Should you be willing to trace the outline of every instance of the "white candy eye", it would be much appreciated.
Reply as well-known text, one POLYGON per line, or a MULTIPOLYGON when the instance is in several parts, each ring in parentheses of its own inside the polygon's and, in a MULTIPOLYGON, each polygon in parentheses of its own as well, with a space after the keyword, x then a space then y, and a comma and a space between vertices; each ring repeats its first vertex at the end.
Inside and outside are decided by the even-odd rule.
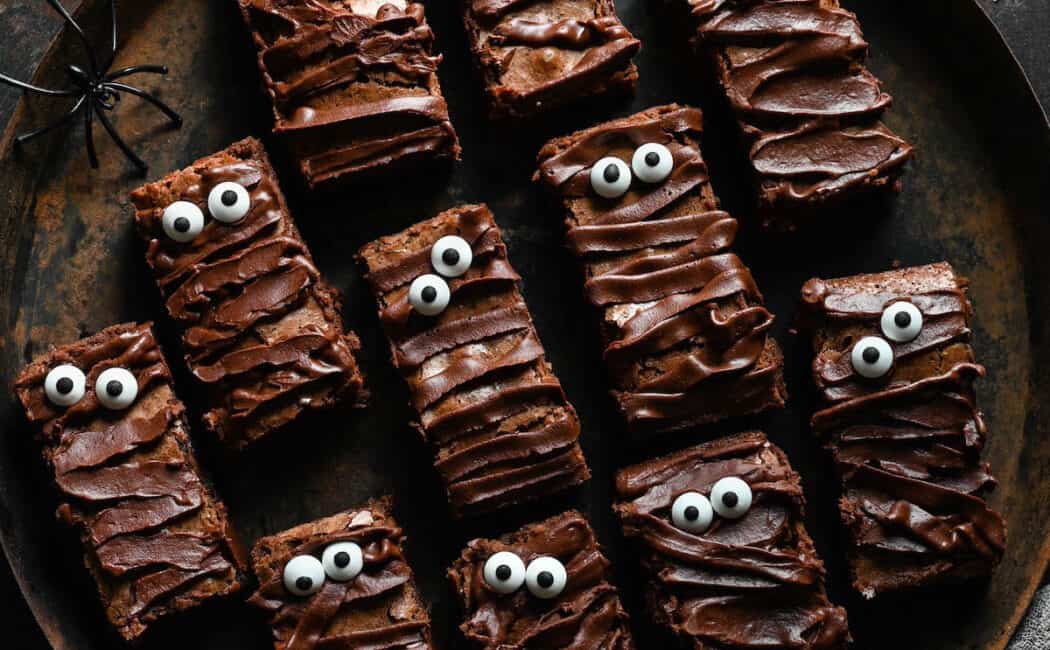
POLYGON ((710 526, 713 520, 714 512, 711 504, 707 497, 697 492, 687 492, 678 496, 673 503, 671 509, 672 523, 679 529, 692 533, 699 534, 705 532, 710 526))
POLYGON ((526 569, 524 563, 516 554, 502 550, 489 557, 483 568, 483 576, 486 583, 492 590, 500 594, 509 594, 520 588, 526 579, 526 569))
POLYGON ((84 396, 86 380, 84 373, 74 366, 65 364, 56 367, 48 372, 44 383, 46 398, 55 405, 68 407, 76 404, 84 396))
POLYGON ((303 597, 315 594, 322 588, 325 578, 325 572, 321 562, 315 557, 311 555, 301 555, 293 558, 285 565, 283 573, 283 581, 287 590, 297 596, 303 597))
POLYGON ((236 223, 245 217, 251 208, 250 196, 246 188, 236 182, 222 182, 214 187, 209 194, 208 201, 208 210, 212 217, 218 221, 228 224, 236 223))
POLYGON ((879 378, 888 373, 893 364, 893 351, 887 342, 879 337, 868 336, 863 338, 854 345, 851 352, 851 360, 854 370, 864 378, 879 378))
POLYGON ((95 384, 95 392, 101 404, 107 408, 114 410, 120 410, 125 409, 131 405, 137 396, 138 390, 137 380, 133 374, 124 368, 114 367, 103 371, 98 377, 95 384))
POLYGON ((353 579, 359 575, 363 567, 363 553, 359 545, 353 542, 339 542, 327 546, 322 555, 322 566, 327 577, 338 582, 345 582, 353 579))
POLYGON ((409 288, 408 297, 409 302, 414 309, 425 316, 433 316, 442 313, 450 302, 450 288, 444 279, 434 274, 424 274, 413 281, 409 288))
POLYGON ((525 579, 528 590, 537 598, 546 599, 554 598, 561 594, 567 584, 567 573, 563 564, 558 560, 552 557, 541 557, 532 561, 526 570, 525 579))
POLYGON ((631 171, 625 162, 618 158, 609 156, 601 159, 591 168, 590 179, 592 187, 599 196, 610 199, 619 197, 626 193, 631 183, 631 171))
POLYGON ((204 226, 204 215, 196 204, 185 201, 176 201, 165 208, 162 217, 162 226, 168 237, 175 241, 182 243, 190 241, 200 234, 204 226))
POLYGON ((752 492, 748 484, 738 477, 724 477, 716 482, 712 488, 710 500, 714 510, 719 516, 729 519, 736 519, 745 515, 750 508, 752 501, 752 492))
POLYGON ((633 155, 631 167, 636 177, 646 183, 658 183, 664 181, 672 172, 674 165, 673 157, 670 151, 666 146, 656 143, 647 143, 638 148, 633 155))
POLYGON ((920 334, 923 324, 923 317, 921 312, 913 303, 901 301, 892 304, 883 311, 881 318, 881 329, 886 338, 899 343, 905 343, 913 340, 920 334))
POLYGON ((451 278, 462 276, 470 267, 473 260, 473 255, 471 247, 463 238, 456 236, 444 236, 435 243, 431 251, 431 262, 434 268, 440 275, 451 278))

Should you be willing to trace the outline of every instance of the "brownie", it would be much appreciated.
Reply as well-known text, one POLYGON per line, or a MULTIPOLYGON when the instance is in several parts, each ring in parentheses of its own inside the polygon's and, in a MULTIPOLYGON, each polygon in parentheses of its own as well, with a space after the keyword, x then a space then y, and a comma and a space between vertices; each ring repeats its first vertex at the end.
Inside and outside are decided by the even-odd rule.
POLYGON ((274 132, 285 140, 310 188, 334 186, 366 176, 384 175, 434 159, 459 159, 460 148, 436 74, 442 56, 433 53, 434 34, 425 19, 423 3, 392 0, 239 0, 240 11, 253 39, 265 88, 273 104, 274 132))
POLYGON ((412 571, 404 555, 404 535, 391 514, 391 498, 370 501, 361 507, 315 521, 260 539, 252 549, 252 561, 260 587, 248 602, 270 614, 275 650, 307 650, 327 648, 391 648, 420 650, 432 648, 429 610, 417 591, 412 571))
POLYGON ((638 71, 632 60, 642 45, 624 26, 617 15, 613 0, 462 0, 465 25, 475 62, 481 76, 492 118, 526 118, 584 98, 632 92, 638 80, 638 71))
POLYGON ((605 361, 612 379, 614 396, 630 428, 637 431, 674 430, 782 406, 787 398, 781 349, 768 333, 774 321, 747 267, 732 250, 738 222, 719 208, 696 140, 702 127, 702 113, 694 108, 668 104, 553 140, 541 149, 536 179, 552 190, 566 210, 567 245, 583 267, 585 297, 600 312, 605 361))
POLYGON ((975 398, 974 381, 986 372, 974 359, 970 327, 971 307, 965 292, 966 284, 946 262, 931 265, 831 280, 812 279, 802 288, 803 324, 812 329, 815 358, 811 369, 822 402, 811 423, 833 458, 842 484, 841 517, 848 534, 848 551, 854 587, 866 598, 906 588, 989 575, 1004 554, 1005 522, 986 503, 983 496, 996 485, 987 465, 978 459, 987 431, 975 398))
POLYGON ((472 647, 490 650, 514 649, 527 650, 631 650, 635 647, 629 628, 629 616, 621 605, 616 587, 608 581, 609 565, 587 520, 577 511, 569 511, 495 539, 476 539, 470 542, 447 573, 462 602, 466 620, 460 628, 472 647))
POLYGON ((379 318, 390 343, 392 362, 408 384, 419 431, 435 450, 435 465, 445 484, 451 509, 456 516, 482 512, 533 499, 582 483, 590 477, 578 440, 581 425, 547 359, 518 286, 520 279, 508 261, 506 247, 490 210, 482 204, 451 209, 399 233, 381 238, 363 247, 359 254, 379 307, 379 318))
POLYGON ((293 222, 265 151, 257 140, 246 139, 132 193, 136 223, 168 312, 180 330, 185 357, 192 374, 208 398, 204 424, 233 448, 241 448, 297 418, 304 411, 327 407, 343 399, 360 405, 364 400, 363 380, 353 354, 360 348, 357 336, 342 329, 339 293, 325 284, 293 222))
POLYGON ((726 437, 624 469, 617 475, 615 508, 627 537, 635 540, 647 579, 646 596, 654 620, 671 631, 687 647, 697 650, 723 650, 753 648, 787 648, 817 650, 845 648, 850 640, 845 609, 831 604, 824 590, 824 568, 803 523, 804 498, 797 473, 792 470, 784 453, 757 431, 726 437))
POLYGON ((838 0, 666 0, 684 14, 695 33, 695 43, 738 124, 754 180, 758 212, 765 229, 792 230, 848 200, 875 190, 899 191, 903 166, 913 155, 913 148, 880 121, 892 98, 865 66, 868 50, 856 15, 839 7, 838 0))
POLYGON ((174 393, 170 371, 154 338, 150 324, 125 324, 113 326, 80 341, 54 348, 25 367, 13 386, 35 431, 61 499, 57 517, 77 531, 84 549, 84 564, 93 577, 110 623, 126 641, 137 641, 156 620, 239 590, 247 567, 245 554, 234 535, 224 506, 200 472, 188 434, 184 405, 174 393))

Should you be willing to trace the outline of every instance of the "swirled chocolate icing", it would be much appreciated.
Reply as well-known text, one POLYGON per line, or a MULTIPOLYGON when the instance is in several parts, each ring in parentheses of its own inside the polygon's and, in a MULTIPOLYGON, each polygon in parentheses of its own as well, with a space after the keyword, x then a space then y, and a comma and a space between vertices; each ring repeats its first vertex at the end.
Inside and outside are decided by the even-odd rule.
POLYGON ((613 0, 464 0, 464 19, 477 66, 481 72, 494 117, 526 117, 589 96, 632 90, 637 80, 637 69, 631 61, 640 48, 640 42, 632 36, 617 16, 613 0))
POLYGON ((291 218, 266 154, 258 140, 247 139, 132 193, 138 232, 147 245, 146 256, 171 316, 180 328, 185 356, 194 377, 204 386, 210 400, 203 422, 232 447, 243 447, 296 418, 304 410, 326 407, 344 398, 360 402, 363 398, 362 379, 353 355, 359 345, 356 335, 343 332, 338 294, 323 282, 291 218), (229 181, 241 184, 250 194, 250 210, 240 221, 229 225, 208 216, 208 194, 217 184, 229 181), (162 226, 163 209, 175 201, 188 201, 201 207, 207 221, 201 233, 189 242, 179 243, 166 236, 162 226))
POLYGON ((865 66, 868 48, 855 15, 838 7, 836 0, 677 0, 691 15, 697 30, 697 44, 715 63, 718 79, 749 146, 748 154, 757 185, 758 200, 765 226, 780 229, 794 229, 801 214, 813 212, 824 204, 853 197, 861 191, 885 187, 898 189, 903 164, 914 155, 911 146, 879 121, 892 99, 865 66))
POLYGON ((984 368, 975 363, 970 343, 970 306, 963 283, 947 263, 834 280, 809 280, 801 291, 806 323, 813 328, 816 353, 813 376, 823 399, 823 408, 813 416, 813 426, 834 457, 843 485, 841 512, 852 541, 850 556, 856 589, 869 598, 884 592, 944 580, 989 574, 1004 553, 1005 522, 982 498, 996 484, 987 465, 978 459, 987 432, 975 399, 974 380, 984 375, 984 368), (923 327, 915 340, 905 343, 888 342, 894 354, 894 365, 887 375, 876 380, 859 377, 849 360, 853 342, 865 336, 883 336, 879 323, 883 309, 897 301, 908 301, 922 313, 923 327))
POLYGON ((635 646, 628 627, 629 616, 621 606, 616 587, 608 582, 609 562, 602 553, 593 530, 581 513, 570 511, 541 522, 529 525, 516 532, 494 540, 477 539, 470 542, 448 572, 449 577, 462 600, 466 621, 459 627, 473 647, 495 650, 510 648, 525 650, 632 650, 635 646), (486 559, 503 550, 515 554, 527 565, 537 557, 554 557, 565 567, 567 576, 565 589, 555 598, 541 599, 531 594, 525 586, 510 594, 498 594, 486 584, 483 574, 486 559))
POLYGON ((275 132, 287 139, 310 187, 324 185, 421 159, 459 158, 459 145, 436 74, 442 56, 433 54, 434 34, 425 19, 423 3, 402 0, 339 2, 331 0, 238 0, 258 52, 258 63, 275 110, 275 132))
POLYGON ((319 520, 258 540, 252 551, 253 566, 261 586, 248 602, 270 614, 275 650, 316 650, 342 648, 423 650, 432 648, 429 616, 417 593, 412 572, 403 554, 404 535, 390 513, 390 498, 370 502, 363 507, 319 520), (284 587, 283 570, 289 560, 298 555, 313 555, 320 559, 326 546, 339 542, 354 542, 362 549, 363 568, 355 578, 342 583, 328 578, 317 593, 303 597, 292 594, 284 587))
POLYGON ((58 517, 77 530, 84 548, 85 564, 95 579, 108 619, 124 639, 137 640, 156 619, 238 591, 246 562, 238 542, 234 538, 224 507, 201 476, 189 441, 183 405, 173 393, 171 375, 148 325, 116 325, 86 339, 53 350, 28 366, 15 381, 15 390, 32 425, 37 428, 44 455, 61 496, 58 517), (110 410, 101 405, 94 391, 95 380, 104 370, 116 367, 131 371, 138 383, 138 397, 127 410, 110 410), (72 364, 87 376, 86 391, 80 402, 68 407, 55 406, 46 397, 44 382, 49 371, 61 364, 72 364))
POLYGON ((362 248, 359 255, 367 269, 366 277, 378 301, 380 320, 390 342, 393 362, 409 386, 412 405, 419 415, 418 427, 437 453, 435 463, 444 480, 453 511, 459 515, 485 511, 548 494, 585 481, 590 476, 578 444, 580 422, 549 365, 517 284, 520 279, 507 259, 507 251, 491 212, 483 204, 452 209, 395 235, 384 237, 362 248), (446 311, 430 318, 414 311, 407 299, 409 284, 417 277, 430 272, 431 247, 446 234, 461 237, 472 247, 473 263, 464 275, 448 280, 452 298, 446 311))
POLYGON ((694 137, 701 128, 701 112, 696 109, 674 105, 659 107, 552 141, 541 150, 536 178, 555 192, 567 210, 567 242, 586 272, 585 295, 603 315, 604 355, 615 386, 613 392, 632 429, 665 431, 782 405, 785 397, 780 349, 768 334, 774 316, 762 306, 762 297, 747 267, 732 250, 738 223, 719 208, 711 190, 707 170, 694 137), (629 164, 636 149, 647 142, 665 145, 673 157, 673 172, 661 183, 645 184, 636 178, 627 194, 617 199, 602 199, 589 187, 592 165, 606 156, 617 156, 629 164))
POLYGON ((797 473, 792 470, 783 452, 767 441, 765 435, 754 431, 725 438, 621 470, 616 485, 618 500, 614 507, 622 522, 625 535, 637 541, 651 588, 650 607, 656 622, 666 626, 693 648, 743 649, 751 648, 844 649, 849 639, 845 610, 830 603, 824 589, 824 568, 803 525, 804 500, 797 473), (707 531, 695 535, 672 524, 671 505, 685 491, 709 495, 716 481, 725 477, 738 477, 748 484, 753 496, 750 508, 741 519, 725 519, 717 516, 707 531))

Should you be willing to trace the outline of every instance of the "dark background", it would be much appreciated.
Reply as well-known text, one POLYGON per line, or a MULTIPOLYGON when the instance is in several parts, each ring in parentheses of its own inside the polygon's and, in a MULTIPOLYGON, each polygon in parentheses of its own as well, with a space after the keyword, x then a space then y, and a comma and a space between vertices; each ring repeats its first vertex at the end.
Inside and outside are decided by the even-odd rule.
MULTIPOLYGON (((1030 78, 1037 94, 1044 106, 1050 105, 1050 0, 978 0, 1000 29, 1030 78)), ((3 35, 3 44, 0 48, 0 71, 27 80, 61 23, 42 0, 0 0, 0 31, 3 35)), ((49 648, 24 602, 5 561, 0 562, 0 616, 5 622, 4 646, 21 650, 45 650, 49 648)), ((0 126, 6 124, 18 99, 18 93, 2 89, 0 93, 0 126)), ((64 4, 71 8, 78 4, 77 0, 64 0, 64 4)), ((887 3, 887 10, 901 8, 899 3, 887 3)), ((900 20, 907 20, 907 12, 900 12, 900 20)))

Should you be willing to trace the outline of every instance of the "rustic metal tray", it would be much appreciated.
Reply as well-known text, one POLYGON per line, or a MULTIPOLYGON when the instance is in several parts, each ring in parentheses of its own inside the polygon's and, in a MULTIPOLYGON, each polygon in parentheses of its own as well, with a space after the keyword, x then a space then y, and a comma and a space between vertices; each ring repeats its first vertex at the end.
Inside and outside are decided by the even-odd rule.
MULTIPOLYGON (((740 248, 778 318, 776 335, 786 349, 791 404, 787 410, 691 434, 642 439, 627 438, 607 396, 592 317, 584 307, 576 271, 560 243, 560 215, 529 181, 537 148, 551 136, 655 104, 677 101, 710 105, 691 71, 690 59, 650 1, 619 0, 622 18, 644 42, 639 93, 633 101, 601 102, 522 128, 491 124, 485 119, 454 2, 432 3, 428 13, 444 53, 441 78, 464 146, 464 162, 448 173, 405 175, 387 192, 373 185, 322 198, 305 196, 283 152, 267 135, 269 118, 250 50, 232 1, 125 2, 118 64, 167 62, 173 73, 154 87, 187 118, 182 130, 168 130, 159 116, 135 100, 123 102, 115 119, 159 176, 249 134, 262 135, 270 147, 299 224, 325 276, 346 292, 346 321, 361 334, 373 405, 364 412, 339 411, 310 420, 240 456, 228 456, 203 434, 197 444, 246 541, 393 490, 423 591, 432 603, 436 635, 443 648, 460 648, 458 608, 444 580, 444 569, 469 537, 497 533, 572 505, 589 514, 608 549, 642 649, 664 646, 641 607, 640 578, 610 512, 612 474, 619 466, 720 433, 759 426, 784 448, 805 480, 809 529, 828 565, 832 598, 847 605, 858 648, 1004 648, 1042 577, 1050 555, 1050 307, 1050 225, 1046 185, 1050 178, 1050 129, 1023 73, 976 1, 927 0, 908 3, 908 12, 887 10, 884 0, 850 0, 873 47, 871 66, 897 98, 888 123, 915 143, 919 152, 897 200, 838 212, 821 229, 784 239, 744 232, 740 248), (1004 560, 990 583, 868 604, 849 595, 829 464, 807 429, 812 406, 806 341, 790 332, 800 285, 811 275, 837 276, 947 259, 972 280, 977 354, 990 371, 979 390, 991 433, 986 454, 1001 482, 991 502, 1007 517, 1011 536, 1004 560), (585 489, 545 503, 457 525, 450 523, 428 453, 407 426, 406 392, 390 366, 370 297, 350 257, 360 244, 466 201, 488 201, 496 213, 550 357, 584 423, 583 443, 595 477, 585 489)), ((26 361, 47 347, 127 319, 156 319, 172 365, 181 365, 133 230, 126 192, 141 183, 109 141, 98 140, 103 168, 91 172, 78 132, 56 134, 15 156, 11 136, 64 111, 59 102, 33 99, 23 101, 0 139, 0 376, 9 382, 26 361)), ((13 397, 0 398, 0 539, 29 604, 54 648, 88 650, 115 646, 72 541, 52 519, 55 499, 13 397)), ((238 599, 190 615, 150 636, 146 648, 270 648, 267 625, 238 599)), ((728 147, 730 128, 724 116, 710 110, 704 147, 717 190, 730 210, 746 219, 741 168, 728 147)), ((84 55, 68 33, 55 41, 35 76, 42 85, 62 84, 65 65, 84 55)), ((85 23, 99 25, 102 1, 86 0, 80 14, 85 23)))

